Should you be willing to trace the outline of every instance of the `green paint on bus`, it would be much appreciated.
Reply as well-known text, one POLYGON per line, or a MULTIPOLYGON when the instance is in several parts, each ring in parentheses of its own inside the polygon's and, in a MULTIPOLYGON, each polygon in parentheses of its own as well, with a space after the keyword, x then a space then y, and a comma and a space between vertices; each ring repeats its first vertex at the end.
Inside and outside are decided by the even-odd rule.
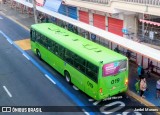
POLYGON ((42 59, 64 76, 65 76, 67 81, 72 83, 76 86, 81 90, 96 100, 99 100, 127 91, 128 85, 128 59, 124 56, 109 49, 105 47, 95 43, 80 36, 65 29, 53 24, 49 23, 42 23, 40 24, 35 24, 31 26, 30 36, 31 38, 31 48, 34 53, 36 53, 39 58, 42 59))

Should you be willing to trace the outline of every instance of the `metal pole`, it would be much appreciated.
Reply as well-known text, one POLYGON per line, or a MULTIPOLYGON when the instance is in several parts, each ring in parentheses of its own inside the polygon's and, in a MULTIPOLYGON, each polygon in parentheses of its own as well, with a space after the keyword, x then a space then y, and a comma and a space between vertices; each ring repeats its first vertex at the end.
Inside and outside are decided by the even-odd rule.
POLYGON ((36 0, 32 0, 33 7, 34 13, 35 23, 38 23, 37 19, 36 6, 36 0))
POLYGON ((2 0, 0 0, 0 11, 2 11, 2 0))
MULTIPOLYGON (((144 23, 142 21, 142 36, 144 40, 144 23)), ((143 14, 143 21, 144 19, 144 12, 143 14)))

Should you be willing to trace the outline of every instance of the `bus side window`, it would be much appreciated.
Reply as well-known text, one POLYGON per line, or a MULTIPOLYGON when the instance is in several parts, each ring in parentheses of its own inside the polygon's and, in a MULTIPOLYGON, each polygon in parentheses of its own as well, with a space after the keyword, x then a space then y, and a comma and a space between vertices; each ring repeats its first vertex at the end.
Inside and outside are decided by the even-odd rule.
POLYGON ((74 58, 74 66, 79 70, 84 73, 85 73, 85 60, 79 56, 76 55, 74 58))
POLYGON ((48 44, 47 40, 48 42, 48 40, 45 36, 41 35, 42 45, 47 48, 48 44))
POLYGON ((59 45, 59 54, 60 58, 64 59, 62 58, 64 58, 64 47, 63 47, 59 45))
POLYGON ((38 43, 39 41, 40 45, 42 43, 41 40, 41 36, 37 31, 36 34, 36 39, 38 43))
POLYGON ((74 65, 74 60, 75 54, 72 52, 70 52, 70 56, 71 64, 74 65))
POLYGON ((86 73, 88 76, 89 77, 96 82, 98 81, 98 77, 97 79, 98 73, 98 67, 93 64, 89 62, 87 62, 86 73))
POLYGON ((55 42, 54 52, 57 56, 58 54, 58 49, 59 45, 56 43, 55 42))
POLYGON ((54 50, 55 46, 55 42, 53 41, 51 41, 50 44, 51 49, 49 50, 54 53, 55 53, 54 50))
POLYGON ((65 58, 66 62, 67 62, 72 65, 73 65, 73 63, 72 52, 66 49, 65 56, 65 58))
POLYGON ((66 48, 65 52, 65 56, 64 54, 65 60, 67 62, 69 62, 68 50, 66 48))
POLYGON ((51 51, 52 43, 52 41, 51 40, 47 38, 48 40, 47 48, 50 52, 51 51))

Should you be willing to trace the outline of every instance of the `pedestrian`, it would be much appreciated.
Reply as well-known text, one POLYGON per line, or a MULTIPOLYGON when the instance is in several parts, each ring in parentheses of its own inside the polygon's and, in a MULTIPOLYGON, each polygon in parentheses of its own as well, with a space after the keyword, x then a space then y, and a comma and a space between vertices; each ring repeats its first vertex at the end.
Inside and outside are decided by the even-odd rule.
POLYGON ((130 61, 131 55, 131 51, 127 50, 126 55, 130 61))
POLYGON ((41 23, 40 17, 41 19, 41 13, 39 13, 37 17, 38 21, 38 23, 41 23))
POLYGON ((49 19, 47 15, 45 15, 45 22, 48 23, 49 23, 49 19))
POLYGON ((147 85, 146 80, 143 76, 140 81, 140 96, 143 98, 145 98, 144 93, 147 89, 147 85))
POLYGON ((160 78, 158 81, 157 79, 156 86, 156 98, 159 98, 160 96, 160 78))
POLYGON ((149 67, 151 71, 152 73, 153 71, 154 66, 152 61, 150 61, 149 66, 149 67))
POLYGON ((135 88, 137 93, 139 93, 140 89, 140 80, 138 80, 135 84, 135 88))
POLYGON ((41 13, 39 18, 41 23, 43 23, 45 19, 44 15, 42 14, 41 13))
POLYGON ((143 74, 143 71, 145 70, 142 70, 143 68, 139 62, 137 69, 137 71, 139 79, 140 80, 143 74))
POLYGON ((147 73, 148 77, 150 77, 150 73, 154 72, 153 71, 153 66, 154 68, 153 63, 151 60, 150 63, 148 65, 148 69, 147 73))
POLYGON ((118 46, 113 50, 118 53, 120 52, 118 46))

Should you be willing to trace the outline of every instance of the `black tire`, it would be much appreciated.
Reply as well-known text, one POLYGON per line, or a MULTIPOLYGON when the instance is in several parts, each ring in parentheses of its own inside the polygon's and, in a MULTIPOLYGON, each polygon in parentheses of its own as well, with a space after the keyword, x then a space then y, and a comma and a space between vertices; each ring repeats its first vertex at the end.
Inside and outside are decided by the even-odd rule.
POLYGON ((71 84, 71 79, 70 75, 66 70, 65 73, 64 73, 66 81, 71 84))
POLYGON ((39 50, 37 48, 36 53, 36 54, 41 61, 41 54, 39 50))

